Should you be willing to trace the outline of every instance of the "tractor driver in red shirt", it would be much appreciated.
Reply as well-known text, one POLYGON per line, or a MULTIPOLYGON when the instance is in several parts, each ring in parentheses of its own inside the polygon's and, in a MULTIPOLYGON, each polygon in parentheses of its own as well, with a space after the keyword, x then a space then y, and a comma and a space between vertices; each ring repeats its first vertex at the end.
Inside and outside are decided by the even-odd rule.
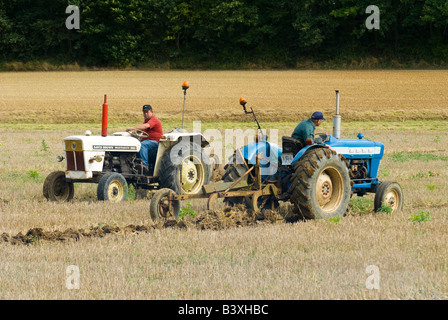
POLYGON ((152 175, 156 159, 159 142, 163 132, 162 126, 160 120, 154 116, 153 110, 151 105, 148 104, 143 106, 143 113, 144 119, 143 124, 138 125, 134 127, 128 128, 125 130, 128 131, 135 129, 145 131, 148 135, 148 137, 143 137, 141 143, 140 156, 142 160, 143 164, 143 169, 146 174, 152 175))

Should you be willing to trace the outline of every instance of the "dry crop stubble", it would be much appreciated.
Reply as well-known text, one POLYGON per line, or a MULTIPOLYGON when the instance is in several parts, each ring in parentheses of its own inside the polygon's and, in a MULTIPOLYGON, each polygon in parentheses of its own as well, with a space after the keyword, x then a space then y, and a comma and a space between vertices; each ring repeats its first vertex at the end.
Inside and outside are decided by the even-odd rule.
MULTIPOLYGON (((346 218, 337 224, 320 221, 292 224, 262 225, 256 227, 236 228, 218 231, 206 231, 167 229, 135 235, 111 235, 103 238, 87 239, 78 242, 70 241, 63 243, 39 243, 32 246, 1 246, 0 253, 3 259, 0 296, 4 298, 61 299, 416 299, 446 299, 447 283, 443 277, 446 272, 446 258, 442 253, 447 239, 443 229, 435 224, 423 226, 406 222, 406 212, 395 217, 382 214, 378 216, 370 215, 346 218), (69 265, 80 266, 80 290, 68 290, 65 286, 65 268, 69 265), (365 283, 368 276, 365 269, 370 265, 378 265, 380 272, 380 290, 366 290, 365 283)), ((446 226, 446 218, 435 211, 435 217, 446 226)))
MULTIPOLYGON (((101 237, 84 237, 59 241, 40 240, 30 245, 0 244, 0 298, 8 299, 262 299, 446 299, 447 285, 446 277, 447 203, 445 192, 448 188, 446 161, 441 159, 424 161, 408 158, 397 160, 392 156, 397 153, 410 154, 436 153, 448 138, 447 133, 401 130, 390 131, 376 130, 363 131, 368 138, 385 142, 386 154, 381 165, 380 176, 381 180, 396 179, 402 184, 405 195, 405 210, 398 215, 377 214, 367 211, 351 214, 338 222, 312 221, 289 224, 263 224, 250 227, 232 227, 222 230, 197 230, 193 225, 186 229, 168 228, 137 232, 104 233, 101 237), (65 286, 66 275, 65 268, 70 265, 78 265, 81 273, 81 290, 68 290, 65 286), (380 290, 367 290, 365 284, 368 275, 365 270, 368 265, 377 265, 381 273, 380 290), (432 220, 421 224, 408 221, 409 217, 422 210, 430 212, 432 220), (434 190, 426 187, 435 184, 434 190)), ((123 229, 131 224, 146 226, 152 225, 149 216, 147 200, 137 200, 133 203, 112 204, 95 202, 95 186, 80 185, 73 203, 57 204, 42 200, 42 179, 58 165, 53 158, 62 148, 58 135, 65 136, 73 131, 28 130, 2 129, 1 161, 7 161, 7 166, 1 166, 1 232, 26 234, 30 228, 41 228, 45 231, 63 231, 70 228, 88 231, 90 227, 109 225, 123 229), (31 169, 39 171, 42 176, 41 182, 22 174, 31 169), (48 144, 48 157, 40 156, 43 138, 48 144), (31 155, 24 159, 26 152, 31 155)), ((192 207, 200 213, 205 212, 204 202, 192 200, 192 207)), ((351 137, 354 131, 344 133, 351 137)), ((441 151, 439 155, 448 155, 441 151)))

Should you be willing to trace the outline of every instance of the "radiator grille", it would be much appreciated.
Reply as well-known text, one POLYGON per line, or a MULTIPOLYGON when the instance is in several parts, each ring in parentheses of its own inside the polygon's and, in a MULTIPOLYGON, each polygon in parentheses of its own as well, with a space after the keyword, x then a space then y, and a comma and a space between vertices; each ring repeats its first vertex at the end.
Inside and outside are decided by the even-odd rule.
POLYGON ((67 166, 67 170, 70 171, 85 171, 84 158, 84 156, 83 151, 66 151, 67 166))

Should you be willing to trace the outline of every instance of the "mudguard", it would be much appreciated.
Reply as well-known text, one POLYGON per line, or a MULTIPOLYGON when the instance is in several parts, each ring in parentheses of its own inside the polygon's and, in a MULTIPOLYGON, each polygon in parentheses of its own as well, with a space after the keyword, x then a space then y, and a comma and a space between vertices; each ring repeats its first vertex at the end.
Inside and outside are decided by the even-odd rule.
POLYGON ((294 168, 295 165, 305 153, 309 150, 317 148, 329 148, 329 146, 321 144, 312 144, 314 145, 310 145, 303 148, 295 155, 291 164, 291 166, 293 166, 294 168))
POLYGON ((259 162, 261 166, 261 173, 262 177, 274 175, 278 169, 279 159, 282 153, 282 148, 276 144, 266 141, 254 142, 249 144, 245 146, 240 149, 245 160, 251 165, 256 165, 256 155, 259 154, 259 162))

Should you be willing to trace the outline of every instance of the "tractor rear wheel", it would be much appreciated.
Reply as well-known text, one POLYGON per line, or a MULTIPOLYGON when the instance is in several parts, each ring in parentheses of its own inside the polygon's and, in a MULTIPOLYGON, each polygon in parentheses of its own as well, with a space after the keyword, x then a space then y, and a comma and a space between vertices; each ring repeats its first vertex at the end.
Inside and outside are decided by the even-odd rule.
POLYGON ((197 143, 188 143, 180 142, 167 151, 166 151, 161 160, 159 175, 160 184, 162 188, 168 188, 173 190, 178 194, 197 194, 202 190, 202 186, 209 183, 211 174, 209 161, 207 155, 197 143))
POLYGON ((374 211, 377 212, 384 206, 388 206, 392 209, 391 213, 399 212, 402 208, 403 204, 403 193, 401 187, 398 183, 390 181, 383 181, 379 186, 375 194, 374 203, 374 211))
POLYGON ((128 185, 123 175, 119 173, 113 172, 108 172, 101 178, 98 184, 97 191, 97 196, 98 200, 103 201, 108 201, 115 202, 126 201, 128 193, 128 185))
POLYGON ((74 183, 65 181, 65 172, 61 171, 56 171, 49 174, 45 180, 43 187, 43 194, 46 199, 51 201, 62 202, 68 202, 73 198, 74 194, 74 183))
POLYGON ((338 216, 341 217, 346 214, 350 199, 351 191, 350 179, 348 169, 345 160, 333 150, 326 148, 317 148, 309 151, 301 158, 295 166, 295 172, 292 183, 293 190, 290 200, 296 206, 305 219, 327 219, 338 216))

